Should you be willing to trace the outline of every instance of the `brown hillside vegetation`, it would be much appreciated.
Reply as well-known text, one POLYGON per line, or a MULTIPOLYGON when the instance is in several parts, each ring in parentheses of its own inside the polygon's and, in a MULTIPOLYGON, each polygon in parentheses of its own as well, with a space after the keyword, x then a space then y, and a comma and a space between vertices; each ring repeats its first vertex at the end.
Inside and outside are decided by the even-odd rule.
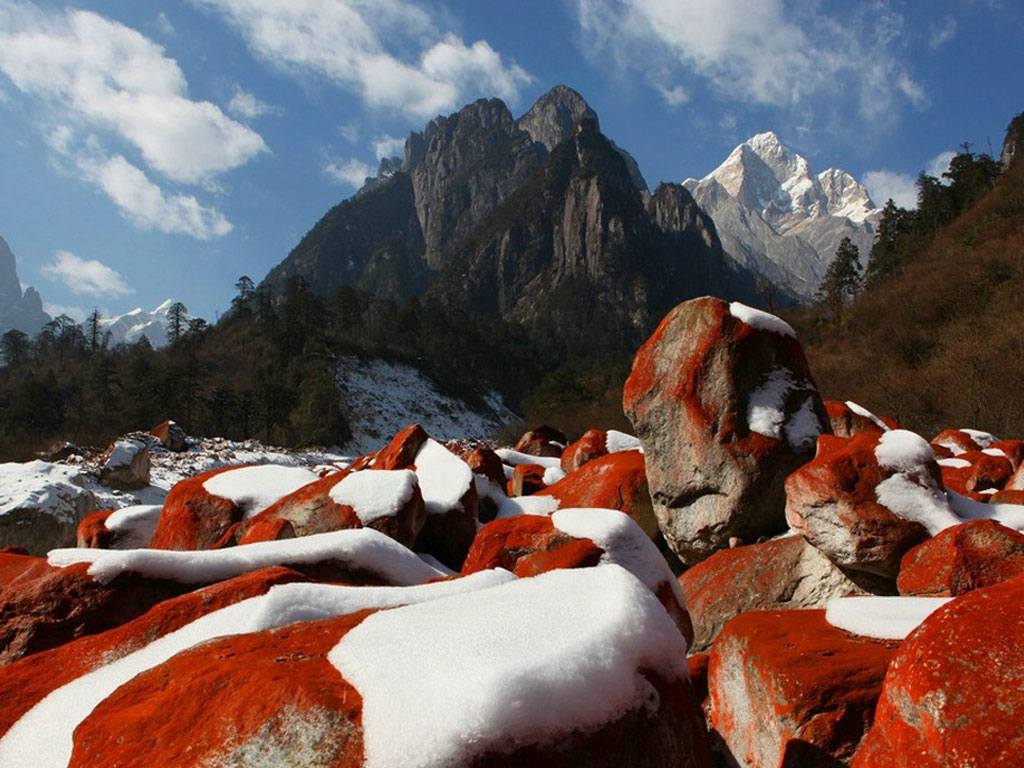
POLYGON ((809 361, 824 398, 850 400, 896 419, 904 426, 930 436, 946 426, 969 426, 1011 436, 1024 435, 1024 185, 1024 163, 1017 163, 1000 178, 994 189, 940 232, 900 273, 863 293, 848 311, 842 328, 815 326, 809 315, 793 317, 807 346, 809 361))

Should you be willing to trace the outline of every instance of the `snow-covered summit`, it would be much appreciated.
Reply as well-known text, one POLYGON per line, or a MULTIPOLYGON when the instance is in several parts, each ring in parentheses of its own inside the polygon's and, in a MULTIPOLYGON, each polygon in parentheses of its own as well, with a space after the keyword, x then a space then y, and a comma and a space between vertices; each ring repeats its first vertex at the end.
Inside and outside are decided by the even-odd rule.
POLYGON ((110 332, 110 344, 126 343, 131 344, 145 336, 154 348, 165 346, 168 342, 168 331, 171 325, 169 315, 170 309, 176 302, 169 298, 149 312, 140 307, 120 315, 102 318, 100 322, 104 333, 110 332))
POLYGON ((768 131, 756 135, 736 147, 719 167, 700 180, 689 178, 682 183, 713 218, 726 250, 747 266, 805 296, 814 292, 843 237, 850 237, 865 258, 874 238, 874 224, 879 214, 865 187, 843 169, 831 168, 815 174, 806 159, 785 146, 774 132, 768 131))

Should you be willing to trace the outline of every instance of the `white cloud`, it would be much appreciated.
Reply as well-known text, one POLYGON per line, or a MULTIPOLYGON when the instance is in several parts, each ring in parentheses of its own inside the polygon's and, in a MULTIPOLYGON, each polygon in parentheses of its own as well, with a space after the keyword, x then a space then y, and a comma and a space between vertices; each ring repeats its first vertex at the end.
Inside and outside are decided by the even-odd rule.
POLYGON ((928 44, 932 50, 936 50, 954 38, 957 32, 957 24, 956 19, 950 15, 937 22, 933 22, 929 39, 928 44))
POLYGON ((87 314, 83 308, 76 306, 56 304, 43 301, 43 310, 52 317, 55 318, 60 315, 66 315, 80 323, 86 319, 87 314))
POLYGON ((171 234, 184 234, 200 240, 208 240, 228 234, 234 228, 219 210, 202 205, 194 196, 181 194, 168 194, 148 178, 144 172, 121 156, 101 159, 80 159, 77 166, 85 178, 100 187, 126 216, 141 228, 171 234))
POLYGON ((508 63, 484 40, 467 45, 457 35, 439 33, 429 12, 409 0, 254 0, 192 0, 197 4, 215 10, 242 35, 250 49, 258 56, 287 72, 321 77, 360 96, 369 106, 395 111, 417 119, 428 118, 455 107, 475 95, 497 96, 515 101, 521 88, 533 78, 515 63, 508 63), (397 51, 420 51, 418 58, 400 56, 397 51))
POLYGON ((164 36, 169 37, 176 35, 176 29, 164 11, 160 11, 156 18, 156 24, 157 28, 164 36))
MULTIPOLYGON (((883 205, 890 197, 898 206, 908 209, 915 209, 917 205, 917 197, 916 176, 885 170, 877 170, 864 173, 863 182, 876 205, 883 205)), ((935 177, 945 183, 940 174, 948 170, 950 162, 957 153, 950 151, 945 151, 928 160, 924 165, 924 171, 927 175, 935 177)))
POLYGON ((44 100, 58 123, 81 124, 111 132, 134 147, 150 167, 173 181, 203 184, 222 172, 236 168, 267 149, 263 139, 248 127, 227 117, 214 103, 188 99, 186 79, 177 62, 166 56, 161 46, 131 28, 88 11, 45 11, 15 0, 8 0, 0 10, 0 69, 21 92, 44 100))
POLYGON ((96 296, 105 296, 118 297, 134 293, 134 289, 129 286, 118 272, 96 260, 86 260, 68 251, 58 251, 52 264, 44 265, 40 271, 49 278, 61 281, 72 293, 96 296))
POLYGON ((893 119, 904 100, 920 108, 928 98, 901 59, 902 18, 878 3, 840 17, 825 14, 823 4, 760 0, 571 0, 578 26, 580 48, 598 65, 610 64, 621 72, 643 77, 663 95, 689 83, 706 82, 719 96, 746 104, 774 107, 804 116, 807 104, 819 104, 823 114, 835 115, 835 104, 845 104, 863 120, 876 125, 893 119))
POLYGON ((374 169, 367 164, 354 158, 343 161, 333 161, 328 163, 324 170, 327 175, 338 182, 354 188, 362 187, 366 178, 374 175, 374 169))
POLYGON ((373 141, 373 145, 375 156, 379 159, 394 157, 396 156, 400 157, 404 154, 405 139, 393 137, 387 134, 378 137, 373 141))
POLYGON ((675 85, 670 87, 662 85, 655 85, 666 104, 670 107, 677 107, 687 102, 690 98, 688 93, 681 85, 675 85))
POLYGON ((863 182, 874 202, 881 207, 891 198, 898 206, 908 209, 916 209, 917 199, 916 179, 908 175, 886 170, 877 170, 864 173, 863 182))
POLYGON ((230 112, 242 118, 251 119, 270 114, 278 114, 282 112, 281 108, 265 103, 253 94, 238 88, 227 105, 230 112))
POLYGON ((355 143, 358 139, 360 131, 358 126, 354 123, 350 123, 339 126, 339 131, 345 140, 350 143, 355 143))

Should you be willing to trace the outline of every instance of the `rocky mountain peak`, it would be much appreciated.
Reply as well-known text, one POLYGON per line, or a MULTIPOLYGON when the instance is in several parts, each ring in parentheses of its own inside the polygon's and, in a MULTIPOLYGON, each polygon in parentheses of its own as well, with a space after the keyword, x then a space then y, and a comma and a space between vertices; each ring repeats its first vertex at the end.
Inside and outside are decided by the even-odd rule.
POLYGON ((530 110, 516 121, 517 126, 528 133, 533 140, 542 144, 548 152, 571 135, 574 127, 578 121, 585 118, 597 121, 597 115, 578 92, 564 85, 557 85, 537 100, 530 110))
POLYGON ((0 236, 0 334, 14 328, 31 335, 39 331, 43 325, 51 320, 50 316, 44 312, 40 295, 34 288, 30 287, 23 293, 16 269, 16 259, 6 241, 0 236))
POLYGON ((6 241, 0 236, 0 308, 21 299, 22 291, 16 271, 16 260, 6 241))

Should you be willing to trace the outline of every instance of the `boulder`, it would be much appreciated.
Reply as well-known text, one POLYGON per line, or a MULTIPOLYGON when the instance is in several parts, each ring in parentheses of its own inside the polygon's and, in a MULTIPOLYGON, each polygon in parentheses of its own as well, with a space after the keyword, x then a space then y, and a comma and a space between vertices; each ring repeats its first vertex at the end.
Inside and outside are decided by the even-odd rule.
POLYGON ((788 536, 774 540, 720 551, 685 572, 678 578, 694 628, 693 652, 703 652, 710 648, 724 625, 735 616, 748 611, 811 608, 823 608, 830 598, 863 594, 863 590, 801 536, 788 536))
POLYGON ((872 717, 889 663, 899 643, 851 635, 828 624, 823 610, 795 611, 754 611, 739 615, 726 624, 713 647, 709 663, 710 721, 728 765, 756 768, 840 768, 848 763, 872 723, 872 717))
POLYGON ((514 467, 511 482, 511 495, 517 497, 533 495, 547 487, 544 481, 546 468, 537 464, 521 464, 514 467))
POLYGON ((597 429, 590 429, 583 434, 580 439, 566 447, 561 456, 561 468, 568 473, 574 472, 591 460, 607 454, 607 432, 597 429))
POLYGON ((666 540, 685 563, 692 564, 729 545, 730 539, 750 543, 785 530, 784 478, 812 457, 817 436, 829 429, 826 413, 809 371, 803 350, 791 328, 778 318, 741 305, 707 297, 684 302, 671 311, 637 353, 623 393, 623 408, 643 446, 654 509, 666 540))
POLYGON ((370 466, 374 469, 389 470, 406 469, 411 467, 417 454, 422 446, 429 438, 424 429, 418 424, 412 424, 396 434, 390 443, 373 456, 370 466))
POLYGON ((80 548, 90 548, 109 549, 112 539, 112 532, 108 531, 105 524, 108 517, 113 514, 114 510, 105 510, 92 513, 86 516, 78 526, 76 537, 76 546, 80 548))
POLYGON ((979 451, 984 447, 977 442, 973 436, 962 430, 950 429, 945 429, 935 436, 930 442, 936 445, 940 445, 948 449, 955 456, 968 451, 979 451))
POLYGON ((994 455, 1003 455, 1009 460, 1015 471, 1024 463, 1024 441, 1020 440, 1000 440, 986 448, 984 452, 994 455))
POLYGON ((652 540, 658 537, 659 531, 647 482, 644 455, 638 451, 623 451, 597 457, 561 480, 536 492, 536 496, 551 496, 557 499, 559 508, 588 507, 616 509, 626 514, 637 523, 652 540))
POLYGON ((901 595, 934 596, 958 596, 974 590, 999 583, 1024 573, 1024 535, 992 520, 983 519, 970 521, 947 529, 907 552, 903 557, 897 584, 901 595))
POLYGON ((963 452, 953 458, 939 460, 943 482, 945 486, 963 495, 967 495, 980 500, 977 495, 986 490, 1001 490, 1014 474, 1013 466, 1007 456, 999 456, 976 450, 963 452))
POLYGON ((545 434, 537 431, 531 431, 524 434, 514 446, 514 450, 527 455, 542 457, 560 457, 564 449, 564 443, 557 443, 548 438, 545 434))
POLYGON ((504 466, 500 458, 493 450, 480 446, 476 446, 462 453, 461 459, 470 467, 474 474, 481 475, 499 487, 503 487, 506 481, 504 474, 504 466))
POLYGON ((232 500, 211 494, 204 487, 205 481, 233 468, 228 467, 210 470, 179 482, 172 487, 165 500, 162 514, 150 545, 153 549, 191 550, 208 549, 214 546, 242 516, 241 510, 232 500))
POLYGON ((154 505, 135 505, 116 510, 106 510, 90 514, 83 520, 78 529, 76 546, 80 548, 113 549, 132 549, 148 547, 162 512, 162 507, 154 505))
POLYGON ((825 401, 824 405, 830 421, 831 430, 834 435, 841 437, 850 437, 863 432, 881 433, 890 429, 898 428, 896 422, 887 417, 879 417, 857 405, 849 402, 831 401, 825 401))
POLYGON ((887 580, 895 580, 903 554, 933 533, 959 521, 951 510, 942 485, 940 471, 931 449, 923 439, 906 430, 894 430, 884 433, 861 433, 847 439, 831 436, 821 436, 815 459, 793 473, 786 481, 787 506, 786 515, 789 525, 844 570, 868 574, 887 580))
POLYGON ((155 437, 164 448, 173 452, 185 452, 188 448, 187 436, 183 428, 174 421, 168 420, 158 425, 150 430, 148 433, 155 437))
POLYGON ((1024 490, 1024 465, 1020 465, 1004 486, 1004 490, 1024 490))
POLYGON ((85 479, 76 468, 42 461, 33 461, 24 463, 0 463, 0 547, 19 547, 34 555, 43 555, 52 548, 75 546, 78 523, 95 509, 96 503, 94 495, 84 487, 85 479))
POLYGON ((453 570, 460 570, 477 530, 479 497, 471 468, 459 457, 434 440, 428 438, 421 446, 414 459, 419 486, 427 513, 425 520, 414 545, 416 551, 431 555, 453 570))
POLYGON ((852 763, 854 768, 960 768, 967 765, 988 768, 1017 768, 1024 753, 1024 604, 1024 575, 974 591, 955 599, 928 617, 903 643, 890 665, 871 731, 852 763))
POLYGON ((123 438, 110 445, 101 459, 102 463, 98 471, 98 476, 101 483, 115 489, 124 490, 132 490, 147 487, 150 483, 150 461, 149 448, 145 442, 131 438, 123 438))

